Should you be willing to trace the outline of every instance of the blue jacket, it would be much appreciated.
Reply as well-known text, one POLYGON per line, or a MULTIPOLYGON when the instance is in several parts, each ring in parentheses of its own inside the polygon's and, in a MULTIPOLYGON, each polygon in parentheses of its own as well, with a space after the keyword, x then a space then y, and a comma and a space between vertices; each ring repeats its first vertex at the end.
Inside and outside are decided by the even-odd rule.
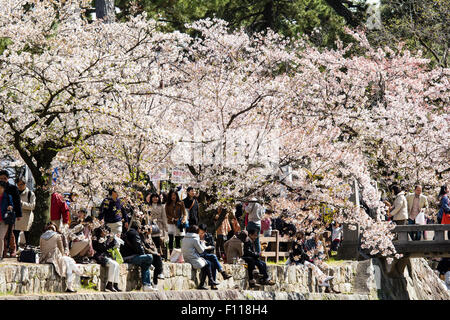
POLYGON ((4 192, 1 204, 0 203, 0 207, 2 219, 3 220, 4 215, 7 211, 7 208, 10 206, 14 207, 12 198, 13 197, 5 192, 4 192))
POLYGON ((101 205, 100 209, 100 213, 98 217, 99 221, 104 219, 105 223, 114 223, 122 221, 127 222, 127 215, 125 209, 123 205, 123 200, 118 198, 115 202, 112 198, 109 197, 104 199, 101 205))
POLYGON ((444 211, 446 214, 450 213, 450 209, 448 196, 446 195, 444 196, 443 196, 440 202, 440 208, 438 214, 438 218, 442 218, 443 216, 444 211))

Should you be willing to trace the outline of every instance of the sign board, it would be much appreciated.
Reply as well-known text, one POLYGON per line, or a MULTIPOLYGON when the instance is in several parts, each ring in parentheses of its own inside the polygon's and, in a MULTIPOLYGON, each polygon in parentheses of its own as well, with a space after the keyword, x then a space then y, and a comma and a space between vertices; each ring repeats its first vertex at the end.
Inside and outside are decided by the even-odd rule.
POLYGON ((183 183, 187 182, 187 173, 184 168, 178 167, 176 167, 172 169, 171 180, 174 183, 183 183))
POLYGON ((150 180, 153 182, 168 180, 168 177, 166 168, 163 168, 158 171, 160 172, 152 173, 150 176, 150 180))

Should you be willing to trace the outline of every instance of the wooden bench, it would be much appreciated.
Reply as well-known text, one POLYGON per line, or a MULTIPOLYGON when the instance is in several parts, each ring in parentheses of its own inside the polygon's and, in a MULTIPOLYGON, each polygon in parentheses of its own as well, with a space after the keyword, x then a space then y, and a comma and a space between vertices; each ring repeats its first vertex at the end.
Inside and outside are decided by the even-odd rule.
POLYGON ((275 258, 275 262, 278 263, 279 259, 279 257, 288 257, 289 255, 289 247, 288 245, 288 250, 286 253, 285 251, 281 252, 280 249, 280 243, 289 243, 292 241, 281 238, 278 230, 273 230, 272 232, 272 236, 270 237, 261 237, 259 238, 260 244, 265 243, 269 244, 268 245, 265 250, 261 252, 261 256, 265 258, 266 263, 269 257, 274 258, 275 258), (269 248, 270 243, 275 243, 275 251, 267 251, 269 248))

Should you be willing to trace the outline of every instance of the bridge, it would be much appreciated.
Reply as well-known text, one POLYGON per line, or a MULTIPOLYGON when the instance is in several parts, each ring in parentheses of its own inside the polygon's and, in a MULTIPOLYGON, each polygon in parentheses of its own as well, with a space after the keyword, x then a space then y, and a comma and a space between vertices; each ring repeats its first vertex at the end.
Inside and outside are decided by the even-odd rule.
POLYGON ((450 257, 450 241, 449 237, 450 231, 450 225, 431 224, 427 225, 408 225, 396 226, 392 231, 396 236, 393 242, 395 248, 398 253, 404 256, 399 259, 394 259, 394 262, 390 264, 387 263, 385 258, 379 255, 375 256, 370 255, 370 250, 365 250, 361 249, 361 233, 358 225, 355 230, 351 230, 347 224, 344 224, 344 230, 343 239, 338 254, 338 258, 343 259, 356 259, 379 258, 384 261, 385 270, 389 276, 396 277, 402 277, 405 267, 410 265, 409 258, 435 258, 450 257), (422 239, 414 241, 410 239, 409 232, 425 231, 428 232, 427 238, 425 240, 422 233, 422 239), (430 237, 430 232, 434 232, 434 236, 430 237))
POLYGON ((441 225, 431 224, 429 225, 412 225, 396 226, 393 232, 398 235, 397 239, 393 242, 397 252, 406 256, 414 258, 419 257, 431 258, 438 257, 450 257, 450 240, 448 236, 450 232, 450 225, 441 225), (426 240, 422 235, 422 240, 412 241, 409 235, 410 232, 416 232, 418 231, 434 232, 434 237, 430 239, 429 235, 426 240))

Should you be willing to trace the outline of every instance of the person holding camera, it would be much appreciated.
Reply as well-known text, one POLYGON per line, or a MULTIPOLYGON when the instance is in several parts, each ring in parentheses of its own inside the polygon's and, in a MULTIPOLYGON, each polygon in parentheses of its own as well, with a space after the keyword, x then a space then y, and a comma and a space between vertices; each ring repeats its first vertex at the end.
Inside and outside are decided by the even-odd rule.
POLYGON ((106 226, 102 226, 93 230, 93 239, 92 243, 95 253, 93 257, 96 262, 101 265, 107 269, 107 283, 105 287, 105 291, 116 292, 121 292, 118 286, 119 282, 120 272, 120 267, 118 262, 114 260, 109 250, 114 248, 116 244, 115 238, 109 234, 106 226))
POLYGON ((158 249, 153 241, 152 232, 152 225, 145 225, 141 227, 140 235, 144 246, 144 250, 146 254, 151 254, 153 258, 152 264, 155 268, 153 274, 153 284, 155 287, 158 283, 158 279, 164 279, 163 270, 163 265, 162 258, 158 251, 158 249))
POLYGON ((5 216, 9 214, 13 211, 13 203, 12 196, 6 193, 5 191, 7 187, 5 181, 0 181, 0 204, 1 208, 0 221, 0 261, 3 260, 3 255, 5 246, 4 241, 6 235, 8 231, 9 225, 5 220, 5 216))

